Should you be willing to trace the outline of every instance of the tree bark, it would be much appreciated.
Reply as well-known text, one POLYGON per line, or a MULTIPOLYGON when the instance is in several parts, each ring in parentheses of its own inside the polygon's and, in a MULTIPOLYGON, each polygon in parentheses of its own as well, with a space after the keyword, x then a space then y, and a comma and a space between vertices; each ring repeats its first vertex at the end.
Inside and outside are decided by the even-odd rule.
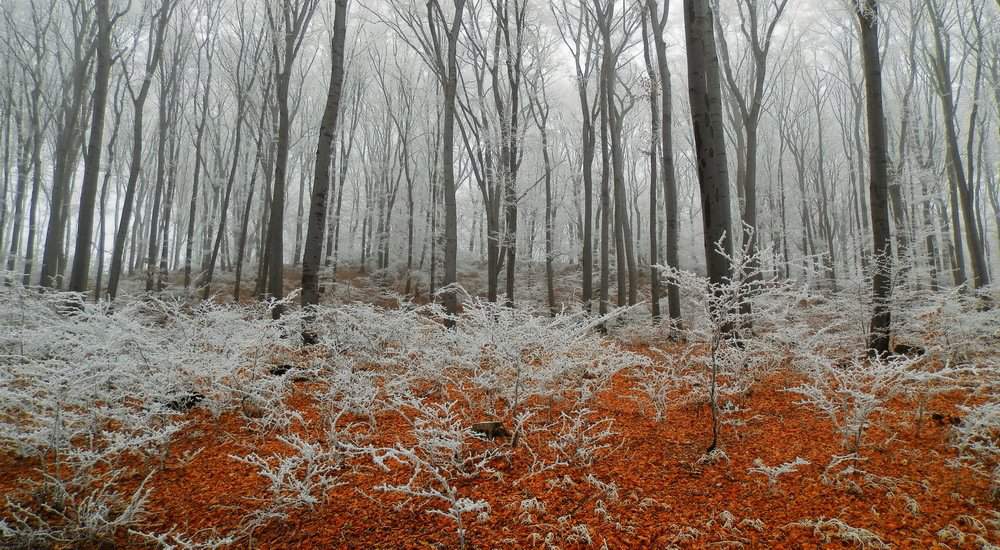
POLYGON ((705 256, 709 280, 714 284, 723 284, 731 275, 730 260, 732 249, 730 199, 718 59, 713 32, 712 13, 706 0, 684 0, 685 40, 687 47, 689 92, 703 220, 705 256))
POLYGON ((96 46, 96 64, 91 127, 85 162, 78 219, 75 251, 69 285, 69 290, 75 292, 85 292, 89 275, 93 236, 94 214, 103 144, 104 126, 111 66, 111 34, 112 22, 109 6, 109 0, 95 0, 95 8, 98 27, 96 46))
POLYGON ((346 36, 347 0, 336 0, 331 59, 331 75, 326 103, 322 117, 315 163, 315 175, 312 189, 304 254, 302 260, 302 295, 301 300, 303 306, 316 305, 319 301, 319 274, 329 194, 331 159, 336 136, 344 78, 344 55, 346 36))
POLYGON ((856 0, 856 14, 859 20, 862 58, 864 64, 866 108, 869 143, 869 187, 875 260, 872 280, 873 290, 873 310, 867 344, 870 353, 880 355, 889 353, 891 321, 892 268, 891 237, 888 196, 888 148, 882 96, 882 72, 879 45, 877 0, 856 0))

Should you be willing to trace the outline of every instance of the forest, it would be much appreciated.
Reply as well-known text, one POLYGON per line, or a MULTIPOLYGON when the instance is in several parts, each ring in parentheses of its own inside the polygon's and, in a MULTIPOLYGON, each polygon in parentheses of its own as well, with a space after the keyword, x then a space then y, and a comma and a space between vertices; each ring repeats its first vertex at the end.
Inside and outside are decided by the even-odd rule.
POLYGON ((0 0, 0 549, 598 548, 1000 548, 1000 156, 1000 0, 0 0))

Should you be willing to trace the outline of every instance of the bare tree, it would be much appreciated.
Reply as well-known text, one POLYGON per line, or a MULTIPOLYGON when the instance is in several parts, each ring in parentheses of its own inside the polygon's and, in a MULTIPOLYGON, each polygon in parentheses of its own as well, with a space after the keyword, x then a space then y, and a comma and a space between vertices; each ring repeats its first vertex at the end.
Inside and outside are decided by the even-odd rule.
POLYGON ((713 14, 708 0, 684 0, 685 40, 687 48, 689 97, 696 153, 704 232, 704 244, 708 276, 713 284, 720 284, 731 275, 730 258, 732 251, 731 218, 727 158, 723 122, 719 63, 713 31, 713 14))
POLYGON ((582 126, 582 165, 581 169, 584 195, 584 208, 582 224, 582 300, 586 311, 590 311, 593 298, 593 168, 596 144, 596 134, 594 121, 599 104, 590 97, 589 84, 597 64, 597 36, 594 20, 588 7, 588 0, 580 0, 573 11, 567 0, 561 0, 560 4, 552 3, 552 10, 556 17, 557 27, 563 42, 571 50, 574 60, 576 87, 580 102, 582 126))
MULTIPOLYGON (((282 299, 284 282, 283 271, 284 212, 286 189, 286 176, 290 138, 289 87, 293 65, 302 46, 310 22, 318 5, 318 0, 281 0, 276 8, 269 3, 266 11, 271 38, 272 59, 278 112, 276 150, 267 242, 268 259, 267 272, 267 293, 271 299, 282 299)), ((281 317, 282 309, 276 306, 272 311, 275 318, 281 317)))
POLYGON ((348 4, 347 0, 335 0, 335 16, 331 49, 331 74, 328 93, 320 128, 319 141, 317 147, 314 182, 311 195, 305 247, 302 262, 303 267, 302 282, 302 306, 319 304, 319 273, 329 197, 331 158, 333 154, 342 94, 344 77, 344 54, 346 38, 347 12, 348 4))
MULTIPOLYGON (((158 4, 154 6, 149 25, 149 41, 146 47, 146 58, 141 68, 142 72, 137 91, 132 79, 127 76, 126 85, 133 104, 132 145, 130 166, 121 215, 116 233, 109 277, 108 293, 109 299, 113 300, 117 295, 122 274, 126 241, 131 223, 132 212, 135 201, 136 186, 140 175, 143 153, 143 111, 153 77, 162 59, 166 33, 172 15, 178 4, 178 0, 158 0, 158 4)), ((133 53, 137 51, 140 33, 136 33, 132 48, 133 53)), ((123 64, 127 64, 131 59, 122 57, 123 64)))
POLYGON ((156 150, 156 165, 153 201, 150 214, 145 265, 146 292, 162 289, 156 284, 157 276, 157 256, 160 251, 159 238, 162 231, 160 218, 162 209, 165 222, 169 220, 172 202, 173 165, 171 161, 174 151, 169 147, 176 134, 179 115, 180 73, 187 55, 188 41, 181 22, 174 33, 168 64, 159 63, 159 87, 156 150))
MULTIPOLYGON (((934 50, 932 59, 937 89, 941 104, 946 142, 946 156, 953 192, 957 191, 958 201, 953 200, 953 208, 960 208, 965 228, 965 237, 972 263, 973 273, 973 286, 978 289, 989 284, 990 279, 985 257, 985 252, 975 212, 975 203, 968 175, 968 171, 963 165, 961 152, 958 139, 957 116, 950 61, 951 56, 950 43, 945 26, 946 11, 949 5, 956 9, 962 10, 960 5, 940 2, 936 0, 924 0, 931 25, 934 50)), ((982 71, 982 62, 978 61, 976 71, 976 81, 977 94, 982 71)), ((957 245, 961 233, 955 222, 956 240, 957 245)), ((979 5, 981 10, 981 2, 977 0, 972 7, 979 5)), ((973 112, 973 124, 976 118, 973 112)), ((970 134, 975 130, 970 127, 970 134)))
MULTIPOLYGON (((458 247, 456 190, 454 148, 458 71, 457 52, 466 0, 452 0, 453 12, 449 18, 443 10, 439 0, 429 0, 426 4, 426 17, 422 18, 408 3, 393 3, 392 8, 397 20, 387 22, 397 35, 413 47, 436 76, 443 96, 441 139, 441 165, 445 212, 444 237, 444 271, 443 286, 448 287, 457 283, 457 253, 458 247), (408 35, 404 28, 409 29, 413 36, 408 35)), ((448 288, 443 294, 443 300, 447 310, 453 314, 458 312, 458 297, 454 289, 448 288)))
MULTIPOLYGON (((738 152, 736 185, 742 204, 741 216, 744 247, 756 258, 758 230, 757 221, 757 200, 758 130, 768 90, 767 85, 768 58, 772 45, 775 30, 789 0, 736 0, 740 21, 740 32, 749 57, 749 64, 741 59, 741 66, 745 66, 748 74, 742 75, 733 67, 728 46, 720 19, 715 17, 716 33, 720 42, 718 50, 721 55, 723 71, 729 92, 737 109, 741 126, 743 147, 738 152)), ((745 301, 740 304, 745 313, 749 313, 750 303, 745 301)), ((720 12, 720 1, 715 0, 715 11, 720 12)), ((747 268, 753 272, 755 266, 751 265, 747 268)))
POLYGON ((78 217, 76 243, 69 285, 69 291, 85 292, 89 275, 93 236, 94 214, 98 188, 98 182, 104 138, 104 125, 111 68, 113 63, 111 40, 112 30, 116 21, 125 14, 123 10, 112 15, 109 5, 111 0, 95 0, 95 17, 97 21, 96 54, 96 63, 94 83, 92 119, 81 190, 81 197, 78 217))
MULTIPOLYGON (((72 172, 79 153, 79 145, 82 135, 80 128, 84 116, 86 89, 96 49, 96 43, 92 38, 94 27, 91 10, 84 2, 75 2, 70 5, 70 14, 72 30, 72 56, 62 80, 59 110, 57 114, 57 131, 54 155, 48 224, 44 243, 39 284, 44 287, 62 288, 62 260, 72 172)), ((59 58, 63 56, 61 47, 54 50, 59 58)))
POLYGON ((554 277, 554 221, 555 213, 553 203, 552 179, 553 165, 550 155, 548 124, 551 109, 549 103, 546 84, 547 75, 546 70, 542 62, 548 55, 544 45, 538 45, 533 52, 536 57, 536 66, 529 84, 531 91, 530 97, 531 113, 540 134, 543 169, 545 204, 544 220, 545 226, 545 268, 546 294, 550 315, 556 315, 556 301, 554 277))
MULTIPOLYGON (((655 46, 659 88, 661 102, 659 130, 660 134, 660 166, 664 188, 665 234, 666 238, 665 255, 666 265, 679 270, 678 246, 679 236, 677 185, 675 175, 672 129, 673 118, 672 112, 671 74, 668 62, 664 35, 669 13, 669 0, 664 0, 662 12, 658 14, 656 0, 645 0, 652 28, 652 38, 655 46)), ((681 318, 679 286, 669 279, 666 284, 668 304, 668 317, 673 324, 679 323, 681 318)))
POLYGON ((856 0, 855 9, 860 24, 861 50, 864 67, 866 106, 869 141, 869 186, 875 258, 872 281, 873 289, 873 309, 868 338, 868 348, 871 353, 881 355, 889 352, 891 318, 892 270, 891 239, 888 198, 888 147, 882 95, 882 72, 878 34, 878 11, 877 0, 856 0))

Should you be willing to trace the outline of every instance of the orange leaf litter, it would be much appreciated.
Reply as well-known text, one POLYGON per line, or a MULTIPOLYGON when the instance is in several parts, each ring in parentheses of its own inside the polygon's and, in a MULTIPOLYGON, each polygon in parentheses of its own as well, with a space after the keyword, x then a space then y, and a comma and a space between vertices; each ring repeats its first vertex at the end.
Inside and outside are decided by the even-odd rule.
MULTIPOLYGON (((793 373, 777 373, 758 383, 743 401, 745 425, 723 428, 723 447, 730 461, 711 465, 696 464, 706 447, 710 429, 708 404, 671 408, 662 422, 654 421, 628 370, 617 374, 591 407, 595 418, 612 418, 622 446, 588 468, 562 467, 515 482, 528 474, 531 458, 523 447, 516 449, 510 462, 501 459, 492 464, 503 476, 458 481, 460 495, 488 501, 492 510, 484 523, 468 518, 466 539, 472 548, 545 548, 544 536, 550 531, 565 534, 571 525, 586 524, 597 549, 605 542, 612 548, 852 548, 837 538, 825 543, 810 527, 790 525, 804 519, 837 518, 854 527, 869 529, 896 548, 975 548, 973 541, 942 543, 937 531, 994 510, 986 480, 945 464, 956 452, 948 446, 949 427, 927 419, 919 436, 914 433, 912 403, 892 402, 881 427, 873 427, 866 436, 863 469, 877 474, 916 482, 905 491, 919 506, 915 513, 902 496, 882 488, 864 487, 860 493, 819 481, 831 457, 846 453, 830 424, 782 389, 800 382, 793 373), (757 457, 769 466, 791 461, 799 456, 811 463, 781 477, 773 490, 762 476, 747 473, 757 457), (618 486, 619 499, 609 499, 583 480, 588 473, 618 486), (522 499, 542 500, 546 509, 533 512, 533 525, 520 522, 522 499), (546 481, 568 477, 577 484, 554 487, 546 481), (754 528, 752 520, 763 522, 763 529, 754 528), (597 509, 599 499, 608 513, 597 509)), ((242 517, 256 505, 247 498, 264 495, 265 481, 249 465, 233 460, 230 455, 283 453, 289 450, 273 436, 262 438, 245 430, 240 414, 230 411, 215 420, 202 408, 187 413, 188 426, 171 442, 166 468, 151 478, 145 530, 160 533, 175 527, 186 535, 235 533, 242 517), (201 449, 192 461, 182 459, 201 449)), ((453 522, 425 511, 439 503, 412 501, 373 488, 392 479, 363 457, 351 460, 360 467, 342 472, 343 484, 332 489, 320 506, 291 512, 288 521, 271 523, 254 532, 254 547, 264 549, 375 548, 413 549, 458 547, 453 522)), ((319 383, 296 383, 286 405, 300 411, 308 422, 303 436, 320 441, 324 435, 315 397, 319 383)), ((0 455, 0 492, 12 491, 20 478, 38 476, 31 470, 37 463, 0 455)), ((374 444, 391 446, 408 428, 398 413, 379 413, 374 444)), ((965 396, 958 392, 936 396, 928 409, 951 415, 965 396)), ((557 537, 554 542, 561 548, 586 547, 557 537)), ((135 489, 141 478, 123 479, 123 490, 135 489)), ((143 544, 122 538, 120 548, 143 548, 143 544)), ((997 530, 986 530, 985 539, 998 545, 997 530)), ((541 435, 532 445, 536 451, 547 449, 541 435)), ((544 412, 555 417, 560 407, 544 412)), ((235 547, 247 547, 244 538, 235 547)))

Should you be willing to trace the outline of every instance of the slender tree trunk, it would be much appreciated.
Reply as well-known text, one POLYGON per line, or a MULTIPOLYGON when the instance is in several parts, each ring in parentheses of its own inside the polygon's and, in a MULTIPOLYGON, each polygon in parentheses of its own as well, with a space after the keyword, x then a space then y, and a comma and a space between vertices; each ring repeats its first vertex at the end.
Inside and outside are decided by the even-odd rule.
POLYGON ((30 160, 33 138, 23 125, 20 101, 14 113, 14 118, 18 139, 16 147, 17 176, 11 236, 6 263, 6 270, 9 272, 4 284, 10 285, 14 282, 9 278, 9 274, 15 271, 21 243, 21 235, 24 219, 24 204, 28 181, 32 170, 30 160))
POLYGON ((649 215, 650 255, 649 259, 651 287, 651 313, 654 326, 659 324, 661 315, 660 308, 660 296, 659 273, 656 266, 659 262, 658 257, 659 248, 657 238, 658 234, 657 225, 658 202, 657 197, 657 172, 658 168, 657 157, 660 142, 661 122, 658 103, 659 101, 660 77, 654 69, 650 51, 650 28, 651 20, 655 30, 655 0, 651 0, 653 10, 649 9, 650 1, 643 12, 643 50, 645 66, 650 83, 650 90, 649 94, 651 133, 649 157, 649 215))
MULTIPOLYGON (((961 209, 962 219, 965 225, 965 233, 973 270, 973 286, 977 289, 989 285, 990 280, 978 224, 975 217, 975 203, 965 169, 963 165, 959 146, 955 108, 948 55, 944 48, 942 36, 942 23, 940 14, 931 4, 931 0, 927 0, 928 9, 934 32, 935 65, 939 97, 941 101, 946 142, 947 157, 952 181, 952 189, 951 193, 953 210, 961 209)), ((955 251, 961 256, 961 234, 957 211, 953 216, 952 225, 955 232, 955 251)), ((976 69, 976 96, 982 69, 981 62, 976 69)), ((957 258, 962 271, 964 273, 964 262, 962 258, 957 258)), ((970 128, 970 132, 974 132, 974 128, 970 128)))
POLYGON ((184 270, 184 289, 189 288, 192 280, 191 273, 195 226, 197 214, 197 202, 200 191, 200 184, 204 152, 203 148, 204 136, 206 130, 213 70, 213 56, 212 49, 206 42, 204 46, 206 53, 207 74, 204 84, 201 100, 201 110, 199 122, 195 133, 194 154, 194 169, 191 194, 188 211, 188 222, 185 243, 184 270))
POLYGON ((35 253, 37 229, 37 215, 38 203, 42 185, 41 180, 41 149, 43 138, 42 126, 39 121, 40 115, 38 105, 40 98, 36 95, 33 100, 32 129, 32 151, 31 156, 32 170, 32 190, 29 202, 28 219, 28 230, 23 270, 22 285, 28 287, 33 267, 33 261, 35 253))
POLYGON ((110 300, 114 300, 117 294, 122 273, 126 241, 131 223, 132 211, 135 199, 136 187, 141 169, 143 146, 143 112, 153 74, 160 64, 165 33, 172 12, 177 0, 161 0, 156 16, 155 33, 144 68, 145 71, 138 95, 133 93, 131 88, 133 107, 133 128, 131 160, 121 216, 116 234, 109 278, 108 294, 110 300))
MULTIPOLYGON (((601 127, 601 190, 600 211, 601 237, 600 260, 601 264, 599 310, 601 316, 608 314, 609 298, 610 270, 610 202, 611 198, 610 193, 611 162, 609 152, 608 130, 609 120, 607 109, 607 89, 603 82, 607 79, 603 78, 600 85, 599 100, 601 107, 600 121, 601 127)), ((602 61, 602 76, 606 69, 602 61)))
MULTIPOLYGON (((666 265, 679 270, 679 256, 678 252, 679 234, 678 199, 674 165, 672 131, 672 103, 671 78, 664 35, 668 12, 665 6, 658 20, 656 14, 656 0, 647 0, 647 6, 651 14, 651 20, 655 22, 653 37, 659 74, 661 102, 660 144, 662 177, 664 187, 665 257, 666 265)), ((678 324, 681 319, 679 287, 672 279, 667 279, 668 317, 673 324, 678 324)))

